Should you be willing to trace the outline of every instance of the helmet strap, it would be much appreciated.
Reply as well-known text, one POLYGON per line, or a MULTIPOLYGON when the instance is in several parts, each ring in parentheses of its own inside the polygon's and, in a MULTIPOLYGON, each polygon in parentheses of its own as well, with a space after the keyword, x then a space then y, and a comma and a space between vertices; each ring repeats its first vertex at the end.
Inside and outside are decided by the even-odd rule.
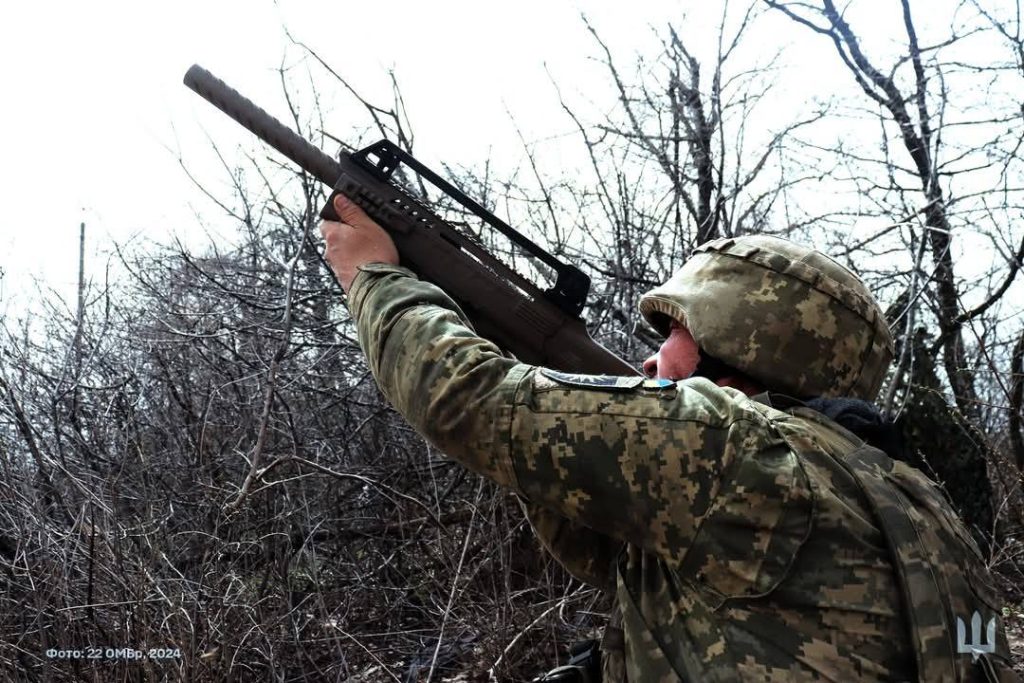
POLYGON ((719 359, 707 353, 702 349, 699 349, 699 363, 690 377, 702 377, 714 382, 729 376, 743 377, 746 374, 739 370, 719 359))

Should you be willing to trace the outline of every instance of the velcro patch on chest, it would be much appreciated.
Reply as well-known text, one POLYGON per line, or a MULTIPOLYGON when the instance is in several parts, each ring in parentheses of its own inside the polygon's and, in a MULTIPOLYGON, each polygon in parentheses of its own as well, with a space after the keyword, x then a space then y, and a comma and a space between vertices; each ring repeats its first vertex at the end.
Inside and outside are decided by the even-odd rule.
POLYGON ((593 375, 561 372, 547 368, 542 368, 538 371, 545 377, 561 385, 576 388, 596 389, 610 391, 630 391, 641 387, 649 389, 663 389, 674 387, 674 383, 669 380, 652 380, 637 376, 593 375))

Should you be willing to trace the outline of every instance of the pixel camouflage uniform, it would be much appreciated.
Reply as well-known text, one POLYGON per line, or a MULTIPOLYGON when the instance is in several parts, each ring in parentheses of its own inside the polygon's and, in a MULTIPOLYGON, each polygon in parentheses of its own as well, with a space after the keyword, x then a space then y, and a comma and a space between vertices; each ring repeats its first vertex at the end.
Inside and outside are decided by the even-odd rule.
MULTIPOLYGON (((624 632, 624 653, 605 653, 605 680, 656 681, 941 681, 982 680, 976 656, 955 651, 953 618, 980 610, 998 622, 997 644, 982 659, 994 672, 1008 653, 997 600, 974 543, 932 484, 915 470, 893 462, 832 421, 792 400, 768 394, 753 399, 699 377, 678 382, 570 375, 519 363, 473 332, 459 308, 444 292, 399 266, 367 264, 356 275, 348 299, 363 350, 382 393, 422 436, 464 466, 518 492, 529 503, 532 523, 547 547, 580 579, 615 592, 624 632)), ((713 242, 686 265, 711 283, 722 275, 713 265, 763 257, 762 272, 747 268, 746 296, 730 302, 713 289, 705 292, 707 306, 720 308, 713 319, 744 321, 744 309, 787 298, 788 281, 779 271, 821 290, 824 267, 799 262, 772 242, 760 249, 748 239, 713 242)), ((832 394, 874 394, 886 367, 851 372, 841 359, 886 341, 873 331, 863 340, 844 340, 838 354, 828 326, 849 312, 803 288, 795 313, 823 330, 818 348, 798 348, 808 369, 803 378, 766 379, 765 385, 813 396, 816 362, 833 363, 827 371, 847 382, 832 394)), ((642 303, 649 318, 676 313, 669 282, 642 303)), ((758 364, 756 334, 720 330, 722 339, 747 339, 750 364, 758 364)), ((707 351, 731 359, 737 354, 720 348, 707 351)))

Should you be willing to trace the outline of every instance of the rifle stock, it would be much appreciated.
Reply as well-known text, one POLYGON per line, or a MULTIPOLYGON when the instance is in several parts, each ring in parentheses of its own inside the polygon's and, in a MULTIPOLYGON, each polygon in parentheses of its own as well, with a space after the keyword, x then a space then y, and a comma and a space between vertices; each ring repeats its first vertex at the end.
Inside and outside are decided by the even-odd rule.
MULTIPOLYGON (((636 375, 636 369, 591 338, 579 313, 585 300, 590 280, 574 266, 563 264, 494 217, 396 147, 384 141, 353 154, 342 152, 337 162, 198 65, 193 65, 185 75, 184 84, 325 184, 351 198, 392 236, 403 264, 424 279, 438 285, 461 306, 478 333, 523 362, 565 371, 595 374, 636 375), (510 268, 389 179, 397 166, 403 162, 429 177, 438 186, 558 272, 558 281, 550 290, 542 290, 510 268)), ((330 201, 320 215, 336 220, 330 201)))

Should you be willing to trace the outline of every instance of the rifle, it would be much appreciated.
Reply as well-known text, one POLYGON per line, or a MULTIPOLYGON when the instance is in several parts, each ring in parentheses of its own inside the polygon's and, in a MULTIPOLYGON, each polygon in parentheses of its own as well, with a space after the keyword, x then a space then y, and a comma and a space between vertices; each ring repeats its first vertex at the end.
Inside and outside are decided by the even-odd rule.
POLYGON ((402 264, 424 279, 437 285, 457 302, 478 332, 523 362, 569 372, 622 375, 638 375, 634 368, 591 338, 580 315, 590 288, 590 278, 575 266, 563 262, 502 221, 389 140, 382 140, 354 153, 341 152, 337 162, 200 66, 192 65, 183 79, 188 87, 325 184, 334 189, 320 216, 328 220, 339 220, 332 206, 333 198, 339 191, 351 199, 388 232, 395 244, 402 264), (500 232, 557 274, 553 287, 543 290, 493 256, 485 248, 444 220, 392 179, 396 170, 403 164, 500 232))

